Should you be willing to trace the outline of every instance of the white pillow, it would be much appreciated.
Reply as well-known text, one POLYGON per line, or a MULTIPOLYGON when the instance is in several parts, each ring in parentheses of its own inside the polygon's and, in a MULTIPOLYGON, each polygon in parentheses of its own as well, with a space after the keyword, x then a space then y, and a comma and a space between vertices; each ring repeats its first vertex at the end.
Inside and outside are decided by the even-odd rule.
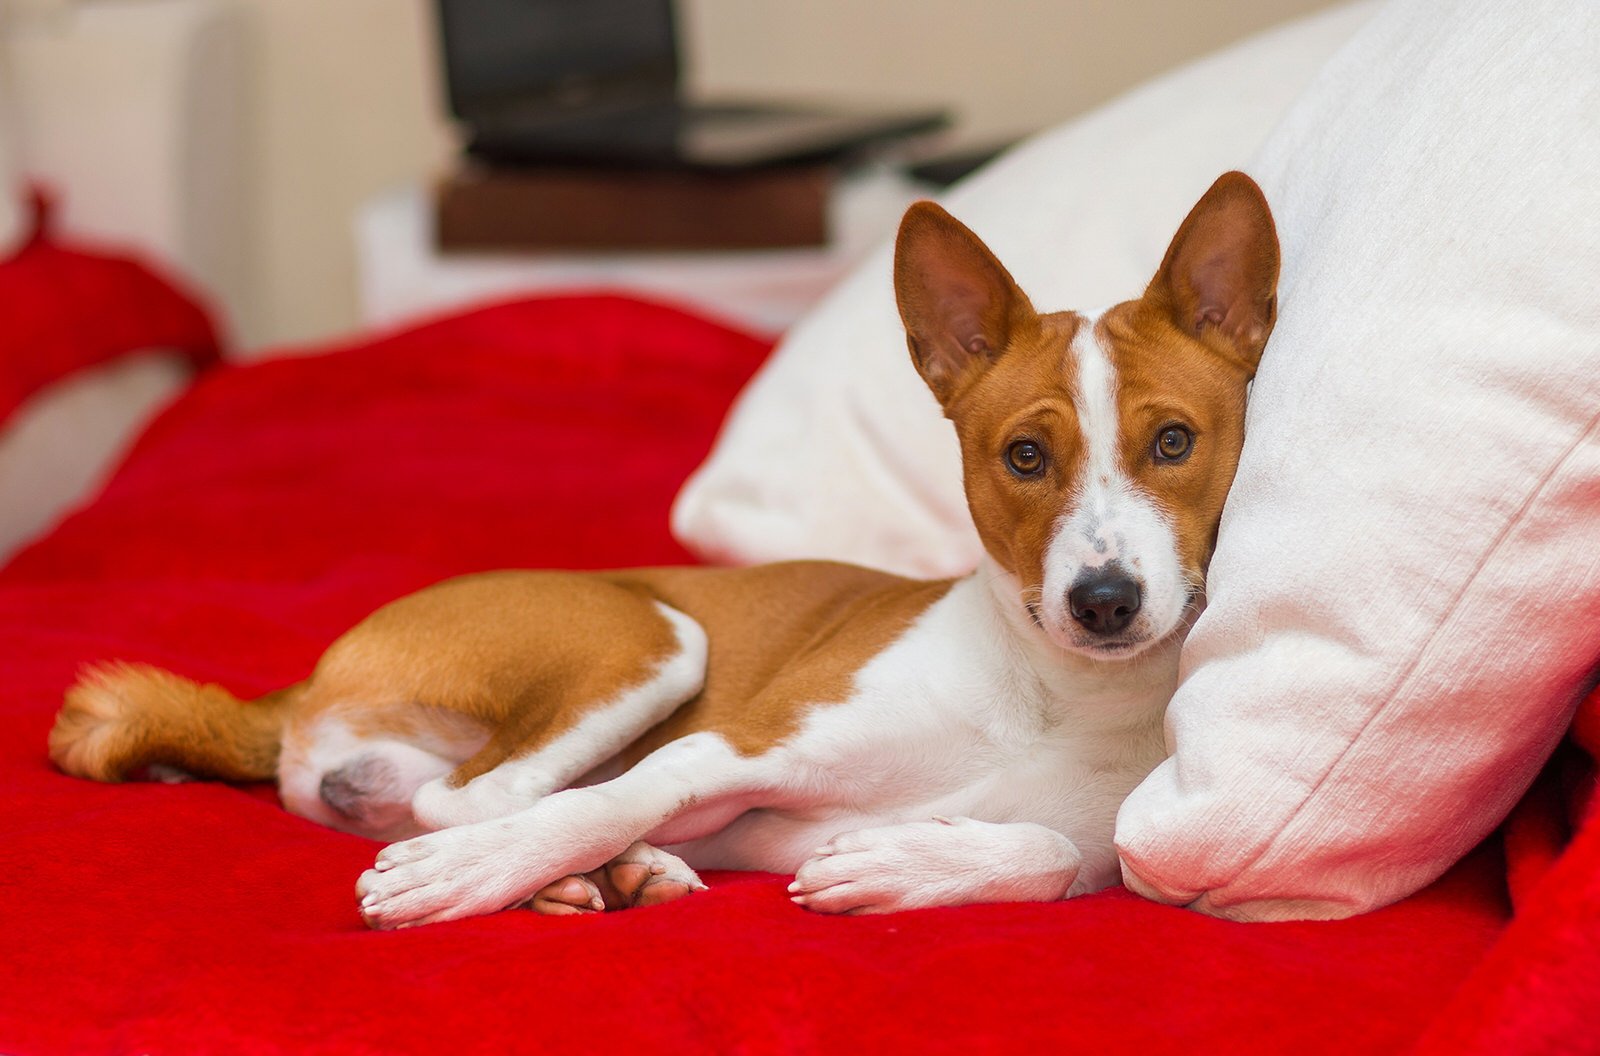
POLYGON ((1254 385, 1245 446, 1209 576, 1210 604, 1184 649, 1185 677, 1166 717, 1170 757, 1124 803, 1116 833, 1128 885, 1151 897, 1243 920, 1341 916, 1387 903, 1425 886, 1496 826, 1527 787, 1562 733, 1600 658, 1600 120, 1600 6, 1589 0, 1395 0, 1338 53, 1252 166, 1273 204, 1282 240, 1281 314, 1254 385))
MULTIPOLYGON (((955 434, 911 366, 891 287, 891 247, 885 245, 790 333, 738 401, 710 458, 684 486, 673 509, 673 531, 683 543, 710 559, 734 564, 817 556, 852 561, 912 574, 951 575, 970 570, 981 551, 966 508, 955 434)), ((1371 14, 1372 4, 1358 2, 1273 30, 1172 73, 1108 106, 1029 141, 960 185, 943 201, 988 243, 1041 310, 1090 309, 1139 295, 1182 218, 1220 173, 1245 163, 1320 65, 1371 14)))

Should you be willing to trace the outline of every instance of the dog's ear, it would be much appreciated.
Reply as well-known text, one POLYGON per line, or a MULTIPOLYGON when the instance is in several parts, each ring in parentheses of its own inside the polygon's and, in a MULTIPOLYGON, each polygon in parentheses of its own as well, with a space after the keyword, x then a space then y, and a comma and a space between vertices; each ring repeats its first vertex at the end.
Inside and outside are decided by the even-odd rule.
POLYGON ((897 301, 914 365, 940 402, 947 407, 965 379, 1000 356, 1018 325, 1034 313, 1030 303, 1001 263, 972 231, 931 201, 913 203, 902 220, 895 246, 894 282, 897 301))
POLYGON ((1270 209, 1258 185, 1246 174, 1234 170, 1221 176, 1192 209, 1177 232, 1156 275, 1144 293, 1184 332, 1200 336, 1211 331, 1225 340, 1249 375, 1253 375, 1276 319, 1276 289, 1279 270, 1279 244, 1270 209))

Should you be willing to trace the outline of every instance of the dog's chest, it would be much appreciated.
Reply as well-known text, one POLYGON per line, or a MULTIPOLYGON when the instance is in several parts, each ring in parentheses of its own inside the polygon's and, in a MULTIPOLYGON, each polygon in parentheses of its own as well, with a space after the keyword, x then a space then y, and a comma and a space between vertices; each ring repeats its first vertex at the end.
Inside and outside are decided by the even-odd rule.
POLYGON ((1101 675, 1037 670, 999 617, 984 584, 969 579, 929 609, 909 630, 859 671, 847 700, 810 709, 797 735, 770 758, 773 782, 783 788, 787 806, 751 811, 717 839, 719 863, 758 868, 791 868, 834 833, 848 829, 957 815, 992 821, 1028 820, 1047 825, 1076 839, 1108 837, 1118 803, 1162 756, 1161 715, 1174 680, 1156 663, 1138 680, 1121 671, 1101 675))
POLYGON ((1114 672, 1039 670, 997 615, 982 583, 965 581, 892 646, 860 671, 852 698, 841 707, 815 710, 795 744, 800 753, 841 775, 847 790, 866 805, 936 802, 965 815, 1008 811, 1020 801, 1028 804, 1022 815, 1041 821, 1041 811, 1112 774, 1153 764, 1159 757, 1159 721, 1173 686, 1156 665, 1139 677, 1119 667, 1114 672))

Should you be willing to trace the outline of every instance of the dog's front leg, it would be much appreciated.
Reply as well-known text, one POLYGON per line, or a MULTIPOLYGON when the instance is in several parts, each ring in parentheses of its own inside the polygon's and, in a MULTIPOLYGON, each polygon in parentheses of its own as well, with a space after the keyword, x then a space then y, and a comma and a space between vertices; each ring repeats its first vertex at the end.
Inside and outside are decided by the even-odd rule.
POLYGON ((761 765, 739 756, 720 735, 699 733, 671 742, 613 781, 554 793, 525 810, 500 818, 449 828, 387 847, 356 885, 362 916, 371 927, 387 929, 442 921, 493 912, 524 901, 557 879, 597 868, 653 833, 658 843, 692 839, 720 827, 756 803, 767 776, 761 765))
POLYGON ((906 909, 978 903, 1018 901, 1054 901, 1075 893, 1084 858, 1066 836, 1034 823, 987 823, 966 818, 938 819, 840 833, 800 868, 790 890, 794 901, 808 909, 834 913, 885 913, 906 909))

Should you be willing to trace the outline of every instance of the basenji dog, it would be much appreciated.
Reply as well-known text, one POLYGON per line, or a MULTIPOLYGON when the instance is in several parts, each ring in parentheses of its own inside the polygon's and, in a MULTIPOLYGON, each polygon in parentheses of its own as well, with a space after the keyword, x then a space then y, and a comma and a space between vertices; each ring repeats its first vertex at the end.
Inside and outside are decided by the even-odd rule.
POLYGON ((1053 900, 1106 887, 1119 878, 1113 828, 1121 800, 1164 756, 1163 718, 1242 443, 1246 389, 1275 320, 1279 245, 1267 203, 1254 182, 1237 171, 1220 178, 1186 217, 1143 295, 1100 312, 1039 314, 987 246, 939 206, 922 201, 905 213, 895 246, 894 285, 913 363, 957 431, 970 510, 987 555, 968 577, 931 583, 826 561, 733 569, 668 568, 594 573, 500 571, 449 580, 384 606, 332 644, 306 681, 245 706, 225 691, 148 667, 119 664, 88 671, 68 693, 49 740, 52 759, 67 773, 103 780, 181 774, 236 780, 277 779, 287 809, 328 826, 391 842, 356 885, 361 915, 374 928, 406 927, 525 905, 546 913, 581 913, 669 901, 701 888, 696 868, 793 872, 792 900, 817 912, 868 913, 982 901, 1053 900))

